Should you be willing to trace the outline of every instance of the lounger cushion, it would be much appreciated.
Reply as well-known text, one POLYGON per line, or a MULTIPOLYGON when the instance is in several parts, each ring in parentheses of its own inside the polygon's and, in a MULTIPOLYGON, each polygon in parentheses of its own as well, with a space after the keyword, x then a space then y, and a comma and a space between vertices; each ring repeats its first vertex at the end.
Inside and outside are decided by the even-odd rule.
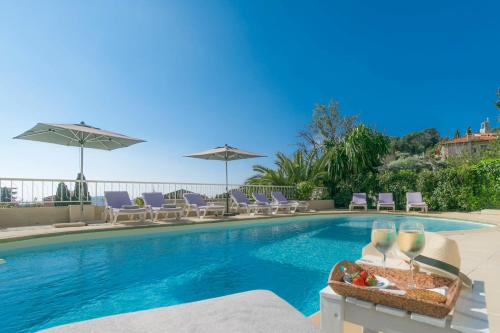
POLYGON ((120 208, 125 209, 140 209, 141 207, 137 205, 122 205, 122 207, 120 208))
POLYGON ((132 214, 137 213, 145 212, 145 208, 144 208, 138 207, 140 208, 133 209, 115 208, 112 209, 114 213, 132 214))
POLYGON ((165 203, 165 199, 162 193, 160 192, 147 192, 142 194, 145 204, 151 207, 160 207, 165 203))
POLYGON ((237 203, 240 204, 249 204, 249 200, 248 199, 244 193, 240 191, 232 191, 231 194, 232 199, 237 203))
POLYGON ((157 211, 163 212, 174 211, 181 211, 184 209, 181 207, 151 207, 152 210, 156 212, 157 211))
POLYGON ((219 205, 208 205, 204 206, 200 206, 196 208, 203 209, 213 210, 220 209, 225 209, 225 206, 219 205))
POLYGON ((179 207, 178 207, 174 204, 164 204, 163 203, 162 208, 181 208, 179 207))
POLYGON ((42 331, 46 333, 78 332, 83 333, 116 333, 120 332, 141 333, 147 332, 154 333, 174 332, 179 333, 197 332, 238 333, 270 332, 279 333, 311 333, 320 331, 313 324, 298 311, 281 298, 269 291, 261 290, 255 290, 201 301, 111 316, 59 326, 42 331))

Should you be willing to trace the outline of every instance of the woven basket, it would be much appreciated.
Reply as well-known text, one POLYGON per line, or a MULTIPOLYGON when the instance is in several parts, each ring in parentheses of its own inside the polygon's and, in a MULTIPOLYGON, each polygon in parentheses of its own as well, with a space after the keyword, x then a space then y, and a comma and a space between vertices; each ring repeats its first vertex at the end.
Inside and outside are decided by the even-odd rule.
POLYGON ((437 318, 443 318, 453 309, 459 294, 462 283, 458 278, 454 280, 434 275, 422 273, 415 273, 415 281, 418 288, 427 289, 448 286, 448 291, 446 303, 441 303, 413 298, 406 295, 399 295, 388 292, 384 292, 383 289, 369 288, 354 285, 343 282, 343 273, 341 269, 342 266, 346 268, 348 272, 364 270, 372 274, 385 277, 396 285, 398 289, 405 290, 410 278, 410 272, 403 270, 386 268, 385 272, 382 267, 362 264, 358 265, 349 261, 341 261, 335 265, 330 274, 328 283, 336 293, 348 297, 352 297, 377 304, 381 304, 437 318))

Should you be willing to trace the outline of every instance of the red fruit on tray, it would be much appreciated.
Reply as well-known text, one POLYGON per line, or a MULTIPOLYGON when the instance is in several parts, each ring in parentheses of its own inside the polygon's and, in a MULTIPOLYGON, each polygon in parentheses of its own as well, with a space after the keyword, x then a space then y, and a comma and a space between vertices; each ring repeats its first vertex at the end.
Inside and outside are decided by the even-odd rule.
POLYGON ((363 278, 365 281, 368 276, 368 273, 365 271, 361 271, 359 274, 359 276, 363 278))
POLYGON ((359 286, 365 286, 365 281, 361 276, 357 276, 357 277, 353 279, 353 284, 359 286))

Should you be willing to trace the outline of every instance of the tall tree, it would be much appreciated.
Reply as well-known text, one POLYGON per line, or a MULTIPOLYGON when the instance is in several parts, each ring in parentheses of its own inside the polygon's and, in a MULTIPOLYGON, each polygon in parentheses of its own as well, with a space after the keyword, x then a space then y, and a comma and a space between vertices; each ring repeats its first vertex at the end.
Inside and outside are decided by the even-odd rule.
POLYGON ((500 88, 498 88, 497 92, 497 96, 499 99, 496 103, 496 107, 499 109, 500 109, 500 88))
POLYGON ((60 182, 58 185, 55 196, 54 195, 55 206, 67 206, 71 200, 71 194, 67 186, 64 182, 60 182))
POLYGON ((7 187, 1 187, 0 190, 0 202, 11 202, 12 200, 12 189, 7 187))
POLYGON ((90 194, 88 191, 88 185, 86 181, 85 176, 80 173, 78 173, 77 178, 77 182, 75 182, 75 187, 74 194, 72 200, 73 201, 78 201, 79 203, 80 197, 80 185, 78 181, 82 179, 83 180, 82 187, 82 194, 83 202, 87 204, 90 203, 90 198, 91 200, 90 194))
POLYGON ((400 138, 394 138, 392 141, 392 148, 393 152, 401 152, 410 154, 414 155, 417 154, 421 154, 427 151, 428 149, 433 148, 441 141, 440 133, 434 128, 429 128, 422 131, 418 131, 412 132, 400 138))
POLYGON ((323 150, 326 146, 330 146, 342 140, 347 133, 356 125, 358 116, 344 116, 339 111, 339 103, 332 99, 328 104, 317 104, 313 111, 311 124, 306 125, 306 130, 299 132, 298 136, 302 139, 298 146, 305 150, 323 150))

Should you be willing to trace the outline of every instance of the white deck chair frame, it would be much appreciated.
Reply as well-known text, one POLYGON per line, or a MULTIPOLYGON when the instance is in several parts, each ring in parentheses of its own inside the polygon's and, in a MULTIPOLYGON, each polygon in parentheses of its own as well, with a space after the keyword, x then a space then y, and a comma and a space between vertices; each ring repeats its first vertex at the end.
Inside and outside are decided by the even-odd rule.
POLYGON ((185 193, 184 198, 186 202, 186 216, 189 216, 190 212, 195 211, 197 215, 197 217, 202 219, 205 218, 208 212, 213 212, 215 216, 223 215, 225 210, 225 206, 219 205, 207 205, 201 195, 194 193, 185 193), (197 203, 193 201, 199 202, 197 203))
POLYGON ((108 191, 104 193, 105 195, 105 222, 109 218, 113 225, 117 224, 118 217, 123 216, 128 216, 129 220, 133 220, 133 216, 139 216, 141 221, 145 221, 146 219, 147 210, 144 208, 132 208, 134 209, 112 207, 108 202, 109 198, 111 200, 113 195, 123 196, 119 199, 124 201, 123 205, 124 204, 128 204, 133 205, 129 197, 128 192, 124 191, 108 191))

